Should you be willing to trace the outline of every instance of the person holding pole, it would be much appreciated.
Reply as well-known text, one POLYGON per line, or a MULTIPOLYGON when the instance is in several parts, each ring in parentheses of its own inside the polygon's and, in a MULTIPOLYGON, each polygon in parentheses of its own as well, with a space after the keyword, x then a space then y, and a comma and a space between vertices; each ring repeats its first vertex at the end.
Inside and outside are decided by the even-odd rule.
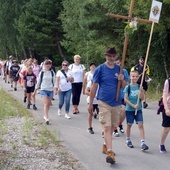
POLYGON ((135 70, 138 71, 139 75, 139 80, 138 78, 137 84, 139 84, 140 86, 141 82, 143 83, 142 84, 144 92, 143 107, 146 108, 148 107, 148 104, 146 102, 146 92, 148 88, 148 80, 152 80, 149 78, 150 70, 148 65, 146 65, 145 70, 144 70, 144 66, 145 58, 142 56, 140 56, 139 59, 139 64, 136 64, 133 68, 132 66, 131 71, 135 70), (145 72, 144 75, 143 82, 142 82, 143 69, 144 71, 145 72))
POLYGON ((119 120, 119 114, 121 102, 121 100, 120 95, 118 100, 116 100, 116 94, 118 83, 119 80, 121 84, 121 87, 124 87, 126 83, 124 80, 124 76, 123 74, 119 74, 120 72, 120 66, 114 63, 116 58, 116 51, 114 47, 112 48, 108 47, 105 53, 104 53, 106 60, 103 64, 99 65, 95 70, 93 76, 93 83, 91 89, 89 105, 88 109, 89 113, 89 114, 93 114, 93 101, 96 95, 97 88, 98 90, 97 96, 99 109, 99 120, 101 124, 104 131, 104 143, 102 148, 102 152, 106 154, 106 162, 111 164, 115 163, 115 158, 114 153, 112 149, 112 135, 114 130, 117 126, 117 124, 119 120))
POLYGON ((141 141, 141 150, 148 150, 149 148, 145 143, 145 139, 143 122, 142 107, 142 102, 141 102, 144 98, 144 91, 142 85, 138 85, 137 83, 139 76, 139 72, 134 70, 130 72, 130 75, 131 83, 125 87, 124 91, 125 95, 124 96, 124 100, 126 104, 126 119, 127 123, 126 132, 126 144, 129 148, 133 148, 133 145, 130 138, 131 128, 135 120, 137 124, 139 129, 139 133, 141 141), (137 114, 136 112, 137 109, 137 114), (138 99, 139 97, 139 101, 138 99))

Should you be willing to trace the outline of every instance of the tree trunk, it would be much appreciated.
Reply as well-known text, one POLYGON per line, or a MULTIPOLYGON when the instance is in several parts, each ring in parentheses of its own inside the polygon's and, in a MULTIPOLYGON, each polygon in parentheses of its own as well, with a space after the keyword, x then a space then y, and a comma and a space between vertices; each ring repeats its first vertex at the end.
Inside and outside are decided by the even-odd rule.
POLYGON ((56 42, 58 50, 60 55, 63 59, 64 60, 66 60, 66 56, 63 54, 62 49, 60 44, 58 35, 56 35, 56 42))

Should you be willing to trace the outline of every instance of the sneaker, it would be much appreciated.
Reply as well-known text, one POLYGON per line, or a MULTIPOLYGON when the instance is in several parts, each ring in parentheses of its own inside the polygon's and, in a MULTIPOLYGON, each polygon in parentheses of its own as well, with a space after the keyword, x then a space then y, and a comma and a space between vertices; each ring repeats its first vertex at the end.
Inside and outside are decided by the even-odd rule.
POLYGON ((49 118, 48 120, 45 116, 43 117, 47 125, 49 125, 49 118))
POLYGON ((104 132, 102 132, 102 138, 104 138, 104 132))
POLYGON ((127 139, 126 144, 129 148, 133 148, 134 147, 131 141, 129 139, 128 141, 127 139))
POLYGON ((94 134, 93 128, 91 127, 87 129, 87 132, 91 133, 89 134, 94 134))
POLYGON ((142 143, 141 146, 141 150, 144 151, 149 149, 149 147, 144 143, 142 143))
POLYGON ((61 116, 61 109, 58 109, 58 116, 61 116))
POLYGON ((94 118, 97 119, 97 114, 96 115, 95 113, 94 118))
POLYGON ((145 82, 149 83, 153 80, 151 78, 147 78, 149 79, 145 80, 145 82))
POLYGON ((159 145, 160 153, 166 153, 165 145, 159 145))
POLYGON ((65 114, 65 118, 67 119, 71 119, 71 117, 67 114, 65 114))
POLYGON ((17 91, 17 88, 15 86, 14 91, 17 91))
POLYGON ((124 132, 123 125, 119 125, 119 129, 122 134, 124 134, 124 132))
POLYGON ((11 88, 13 88, 13 84, 11 84, 11 88))
POLYGON ((37 108, 34 103, 33 108, 33 110, 37 110, 37 108))
POLYGON ((143 102, 143 108, 147 108, 148 106, 149 105, 145 102, 143 102))
POLYGON ((107 153, 106 162, 109 163, 114 164, 115 162, 114 152, 111 150, 109 151, 107 151, 107 153))
POLYGON ((115 137, 119 137, 119 134, 117 130, 116 129, 113 133, 113 134, 115 137))
POLYGON ((26 98, 28 97, 24 97, 24 101, 23 99, 24 103, 26 103, 26 98))
POLYGON ((30 109, 30 104, 28 104, 27 107, 27 109, 30 109))

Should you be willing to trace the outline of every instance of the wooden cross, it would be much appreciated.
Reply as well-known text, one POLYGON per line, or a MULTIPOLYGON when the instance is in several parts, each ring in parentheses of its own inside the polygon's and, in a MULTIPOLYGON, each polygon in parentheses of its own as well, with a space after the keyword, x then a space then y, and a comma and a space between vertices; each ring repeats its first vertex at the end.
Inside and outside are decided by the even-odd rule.
MULTIPOLYGON (((134 4, 135 0, 131 0, 131 2, 129 12, 129 16, 125 16, 114 14, 107 14, 107 16, 115 18, 118 18, 128 20, 129 22, 135 19, 134 18, 133 16, 132 16, 134 4)), ((125 34, 124 46, 123 49, 122 58, 120 70, 120 75, 123 71, 124 65, 126 54, 128 42, 128 36, 129 35, 125 34)), ((152 21, 144 19, 137 18, 136 21, 139 22, 147 23, 151 24, 152 22, 152 21)), ((119 96, 119 92, 121 83, 121 81, 118 81, 118 84, 116 97, 116 101, 118 101, 119 96)))

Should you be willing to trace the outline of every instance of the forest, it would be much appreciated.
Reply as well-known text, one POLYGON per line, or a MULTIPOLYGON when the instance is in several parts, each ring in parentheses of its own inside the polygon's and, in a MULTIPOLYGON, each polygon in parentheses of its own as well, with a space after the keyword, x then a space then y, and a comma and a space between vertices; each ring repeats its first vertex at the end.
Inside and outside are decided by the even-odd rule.
MULTIPOLYGON (((118 19, 107 16, 108 13, 118 14, 128 16, 129 8, 131 0, 11 0, 0 0, 0 58, 7 59, 9 55, 13 55, 19 60, 25 58, 34 57, 40 62, 45 57, 51 58, 56 66, 59 66, 63 60, 73 61, 73 56, 78 53, 82 58, 81 62, 87 66, 90 62, 94 62, 98 65, 105 61, 104 54, 106 47, 116 47, 119 56, 121 57, 123 49, 125 35, 125 28, 127 24, 127 20, 118 19)), ((168 77, 170 73, 170 7, 170 0, 158 0, 163 3, 159 23, 155 24, 149 53, 148 64, 150 68, 152 83, 152 87, 156 87, 168 77)), ((137 29, 134 33, 129 35, 128 47, 126 55, 125 66, 128 70, 138 62, 138 56, 146 56, 146 52, 151 28, 151 24, 145 23, 137 23, 137 29)), ((134 5, 133 14, 134 17, 145 19, 149 19, 152 0, 136 0, 134 5)))

